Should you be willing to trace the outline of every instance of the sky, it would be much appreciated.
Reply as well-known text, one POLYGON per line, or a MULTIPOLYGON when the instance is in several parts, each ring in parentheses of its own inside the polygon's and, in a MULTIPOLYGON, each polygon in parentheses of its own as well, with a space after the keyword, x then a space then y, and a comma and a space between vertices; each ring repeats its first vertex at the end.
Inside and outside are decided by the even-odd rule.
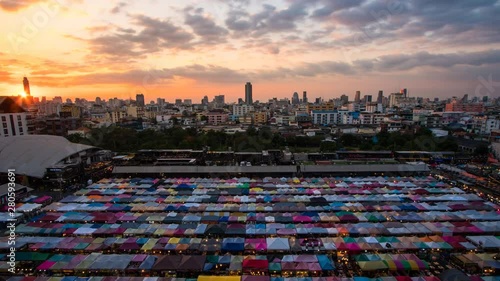
POLYGON ((22 91, 22 78, 28 76, 33 96, 95 99, 96 95, 102 98, 135 98, 136 93, 143 93, 147 101, 161 97, 171 102, 178 98, 200 101, 206 94, 211 101, 214 95, 224 94, 227 102, 243 98, 245 82, 253 83, 253 100, 266 101, 272 97, 291 98, 293 92, 307 91, 309 99, 320 97, 330 99, 346 94, 353 98, 356 90, 376 96, 380 89, 386 96, 407 87, 411 96, 448 98, 456 95, 500 97, 500 0, 400 0, 268 0, 188 0, 178 1, 144 0, 117 1, 85 0, 0 0, 0 95, 19 95, 22 91))

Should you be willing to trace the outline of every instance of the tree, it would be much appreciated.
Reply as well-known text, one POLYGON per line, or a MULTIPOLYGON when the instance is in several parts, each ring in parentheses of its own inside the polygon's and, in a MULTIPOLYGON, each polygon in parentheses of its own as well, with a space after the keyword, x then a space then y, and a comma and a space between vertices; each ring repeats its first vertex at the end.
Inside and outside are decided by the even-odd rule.
POLYGON ((87 139, 81 134, 77 133, 75 134, 71 134, 65 137, 71 142, 76 143, 82 143, 87 139))
POLYGON ((320 151, 323 152, 335 152, 337 149, 337 144, 335 142, 329 141, 323 141, 320 146, 320 151))
POLYGON ((253 126, 249 126, 247 130, 246 129, 246 134, 249 136, 256 136, 257 134, 257 129, 253 126))

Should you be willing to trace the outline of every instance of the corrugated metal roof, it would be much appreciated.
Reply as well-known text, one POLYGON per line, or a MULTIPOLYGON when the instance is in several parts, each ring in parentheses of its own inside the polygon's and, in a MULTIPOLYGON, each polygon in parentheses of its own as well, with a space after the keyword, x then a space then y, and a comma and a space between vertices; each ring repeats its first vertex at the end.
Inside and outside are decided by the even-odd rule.
POLYGON ((46 135, 27 135, 25 136, 16 136, 0 138, 0 171, 5 174, 8 169, 15 169, 16 175, 25 175, 38 178, 42 178, 45 174, 46 168, 53 166, 62 160, 76 153, 96 147, 80 144, 72 143, 63 137, 46 135))

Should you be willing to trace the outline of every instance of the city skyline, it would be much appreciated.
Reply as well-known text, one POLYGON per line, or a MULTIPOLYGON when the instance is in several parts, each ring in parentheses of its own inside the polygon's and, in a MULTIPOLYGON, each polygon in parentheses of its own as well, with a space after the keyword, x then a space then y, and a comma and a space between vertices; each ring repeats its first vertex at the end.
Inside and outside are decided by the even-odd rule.
POLYGON ((386 95, 408 87, 412 96, 448 98, 454 96, 498 96, 500 45, 499 20, 496 16, 500 10, 500 1, 460 1, 452 3, 436 3, 385 1, 266 1, 219 1, 170 3, 156 2, 118 2, 102 3, 95 1, 50 0, 46 1, 0 1, 0 15, 11 24, 0 27, 3 36, 0 40, 0 90, 3 95, 18 95, 23 91, 22 80, 25 75, 30 81, 31 95, 35 97, 81 97, 92 101, 95 97, 128 99, 142 93, 147 101, 163 98, 171 102, 180 97, 199 101, 206 95, 210 97, 223 94, 229 102, 245 97, 244 83, 251 80, 253 100, 267 101, 271 97, 290 98, 293 93, 307 91, 310 97, 337 98, 346 93, 352 101, 356 91, 375 97, 380 89, 386 95))

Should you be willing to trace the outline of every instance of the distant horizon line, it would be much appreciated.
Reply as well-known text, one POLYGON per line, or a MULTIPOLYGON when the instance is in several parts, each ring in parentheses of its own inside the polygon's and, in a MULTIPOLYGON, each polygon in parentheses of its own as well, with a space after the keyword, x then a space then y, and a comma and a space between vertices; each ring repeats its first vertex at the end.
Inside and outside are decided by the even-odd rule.
MULTIPOLYGON (((83 99, 89 102, 95 102, 95 99, 99 97, 105 102, 107 102, 112 99, 116 99, 124 101, 137 101, 136 99, 128 98, 120 98, 116 97, 108 98, 102 98, 99 96, 95 96, 94 99, 90 99, 77 97, 69 97, 69 98, 61 96, 40 96, 31 94, 30 97, 39 99, 40 101, 42 97, 48 98, 51 97, 53 101, 53 99, 59 97, 61 98, 64 104, 66 99, 70 99, 73 104, 77 98, 83 99)), ((153 103, 157 105, 157 99, 160 98, 165 99, 165 103, 175 104, 175 100, 179 99, 183 101, 186 100, 191 100, 193 104, 201 104, 201 98, 198 102, 191 98, 174 98, 169 101, 166 98, 158 97, 155 99, 150 99, 145 105, 153 103)), ((452 99, 454 98, 461 99, 461 97, 457 96, 453 96, 445 98, 435 97, 433 98, 429 97, 425 97, 413 96, 407 98, 419 98, 428 99, 432 101, 437 98, 441 101, 452 99)), ((321 98, 325 102, 341 98, 343 94, 340 96, 335 98, 325 99, 324 97, 320 97, 308 98, 308 103, 315 103, 316 98, 321 98)), ((252 103, 267 103, 269 100, 276 99, 280 100, 287 99, 292 102, 292 99, 288 97, 273 97, 268 99, 268 101, 264 102, 258 99, 252 103)), ((481 98, 488 97, 488 100, 495 99, 488 95, 489 96, 484 96, 478 97, 479 101, 477 102, 483 102, 481 98)), ((238 100, 232 101, 225 101, 224 105, 225 104, 238 104, 238 100)), ((25 98, 28 96, 21 95, 10 95, 9 97, 25 98)), ((362 100, 364 96, 370 96, 374 97, 374 95, 366 94, 361 97, 362 100)), ((348 94, 349 99, 348 102, 354 102, 348 94)), ((226 97, 224 94, 213 95, 212 97, 223 95, 226 97)), ((377 102, 375 98, 371 103, 377 102)), ((382 97, 388 98, 390 97, 385 95, 382 97)), ((213 99, 210 101, 209 99, 209 103, 213 103, 213 99)), ((473 100, 469 97, 468 102, 473 100)), ((240 98, 244 100, 244 96, 240 98)), ((397 92, 393 92, 392 94, 397 92)), ((50 101, 49 99, 46 100, 50 101)))

